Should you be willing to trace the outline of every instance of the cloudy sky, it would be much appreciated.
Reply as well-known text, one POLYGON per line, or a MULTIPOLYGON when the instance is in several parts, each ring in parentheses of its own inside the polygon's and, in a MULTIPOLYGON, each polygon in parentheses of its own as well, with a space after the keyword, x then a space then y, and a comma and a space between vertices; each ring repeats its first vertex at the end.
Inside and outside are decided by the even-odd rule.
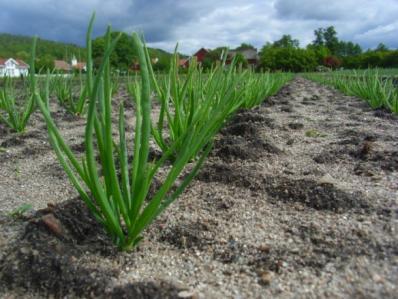
POLYGON ((92 11, 96 10, 97 16, 94 35, 102 34, 107 24, 112 24, 113 28, 129 32, 136 30, 143 32, 150 45, 172 51, 176 42, 180 42, 180 51, 189 54, 201 47, 212 48, 224 45, 234 47, 243 42, 250 43, 259 48, 267 42, 279 39, 282 34, 289 34, 300 40, 300 45, 304 46, 313 40, 313 29, 335 25, 339 39, 357 42, 364 48, 376 47, 379 42, 384 42, 389 48, 398 48, 398 0, 247 0, 95 0, 0 0, 0 32, 27 35, 38 35, 42 38, 75 43, 82 45, 88 21, 92 11))

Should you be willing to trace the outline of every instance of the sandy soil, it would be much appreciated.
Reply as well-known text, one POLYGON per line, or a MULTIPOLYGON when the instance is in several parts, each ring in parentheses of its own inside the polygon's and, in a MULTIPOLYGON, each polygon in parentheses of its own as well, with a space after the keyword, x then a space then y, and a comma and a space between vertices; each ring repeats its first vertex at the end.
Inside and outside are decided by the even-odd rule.
MULTIPOLYGON (((396 298, 398 274, 398 118, 384 111, 372 111, 361 101, 298 77, 259 108, 238 113, 218 135, 213 151, 200 173, 177 202, 158 219, 145 234, 145 239, 138 249, 129 253, 118 253, 76 196, 48 143, 45 128, 40 114, 36 113, 26 136, 17 136, 0 126, 0 296, 4 298, 80 297, 127 298, 396 298), (10 212, 24 203, 30 203, 35 209, 22 217, 11 217, 10 212), (48 226, 55 221, 63 231, 59 232, 48 226)), ((62 108, 54 106, 55 117, 64 134, 77 153, 83 153, 82 139, 84 120, 68 116, 62 108)), ((131 117, 134 113, 130 106, 126 113, 131 117)), ((123 91, 118 98, 126 98, 123 91)))

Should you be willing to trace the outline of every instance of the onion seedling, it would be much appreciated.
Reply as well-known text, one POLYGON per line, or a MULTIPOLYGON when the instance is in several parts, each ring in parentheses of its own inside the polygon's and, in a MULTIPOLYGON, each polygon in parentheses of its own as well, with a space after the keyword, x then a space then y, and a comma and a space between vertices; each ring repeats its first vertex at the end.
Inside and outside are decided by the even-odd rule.
MULTIPOLYGON (((61 135, 50 114, 46 100, 42 99, 39 92, 35 92, 35 97, 47 124, 50 141, 64 170, 81 197, 95 217, 103 226, 117 246, 124 251, 134 248, 142 238, 142 233, 184 190, 196 174, 211 149, 212 139, 229 114, 224 110, 219 110, 211 122, 196 126, 190 125, 189 129, 176 140, 157 162, 148 162, 151 128, 150 71, 144 47, 137 34, 133 34, 133 43, 140 62, 141 83, 136 82, 134 88, 136 111, 136 120, 133 150, 133 160, 129 164, 128 153, 130 146, 126 136, 123 103, 119 108, 119 119, 118 126, 119 144, 116 149, 112 134, 112 121, 110 56, 114 49, 119 38, 111 39, 111 29, 107 29, 105 51, 101 64, 94 77, 92 68, 91 35, 94 18, 93 14, 87 33, 87 88, 89 103, 85 133, 85 155, 80 159, 75 156, 61 135), (168 170, 160 188, 152 197, 148 195, 152 181, 171 154, 176 152, 176 148, 180 149, 175 156, 173 164, 168 170), (180 184, 175 186, 178 179, 193 156, 198 156, 196 162, 189 167, 190 171, 183 177, 180 184), (120 172, 116 168, 116 160, 120 161, 120 172), (100 161, 95 160, 98 153, 100 161)), ((34 70, 34 61, 30 66, 34 70)), ((31 77, 33 85, 35 79, 31 77)))
MULTIPOLYGON (((0 91, 0 122, 4 123, 15 131, 21 133, 19 132, 24 132, 31 115, 35 109, 33 93, 34 95, 35 85, 30 84, 30 90, 26 93, 25 98, 26 99, 25 103, 20 104, 16 99, 14 88, 12 85, 12 79, 6 76, 3 87, 0 91)), ((31 65, 35 55, 35 45, 36 41, 34 41, 33 47, 31 55, 31 65)), ((35 77, 34 70, 30 69, 29 78, 35 77)))
POLYGON ((74 76, 65 76, 61 74, 56 74, 53 79, 52 86, 56 96, 60 104, 69 112, 75 115, 81 115, 85 112, 87 97, 87 88, 84 83, 83 77, 81 73, 79 73, 79 82, 80 84, 77 96, 74 90, 74 76))
POLYGON ((387 109, 396 114, 398 114, 398 93, 397 89, 394 85, 392 78, 384 77, 385 78, 380 77, 377 70, 370 69, 360 74, 356 71, 348 73, 342 74, 338 72, 324 75, 322 74, 306 74, 305 77, 314 81, 332 86, 338 89, 348 95, 357 96, 367 101, 370 106, 374 109, 383 108, 387 109))
POLYGON ((243 108, 251 108, 256 106, 262 103, 268 97, 273 95, 279 91, 282 86, 292 79, 292 74, 288 73, 280 73, 272 74, 268 73, 260 74, 256 74, 250 71, 245 78, 243 86, 244 92, 244 101, 242 105, 243 108))
MULTIPOLYGON (((226 118, 233 114, 241 105, 243 90, 239 89, 238 86, 244 75, 236 71, 235 62, 233 62, 229 70, 225 70, 225 62, 215 67, 207 74, 203 74, 202 70, 194 59, 192 59, 186 74, 180 76, 179 72, 177 48, 176 47, 168 75, 156 77, 150 63, 150 58, 147 50, 146 57, 152 81, 155 94, 160 101, 161 106, 158 120, 156 125, 152 126, 152 133, 156 142, 163 152, 167 152, 174 148, 170 159, 174 160, 182 149, 183 143, 179 141, 192 130, 194 131, 208 127, 214 122, 217 128, 220 128, 226 118), (164 131, 165 126, 168 130, 164 131)), ((134 89, 130 83, 130 91, 134 89)), ((192 155, 192 159, 197 158, 192 155)))

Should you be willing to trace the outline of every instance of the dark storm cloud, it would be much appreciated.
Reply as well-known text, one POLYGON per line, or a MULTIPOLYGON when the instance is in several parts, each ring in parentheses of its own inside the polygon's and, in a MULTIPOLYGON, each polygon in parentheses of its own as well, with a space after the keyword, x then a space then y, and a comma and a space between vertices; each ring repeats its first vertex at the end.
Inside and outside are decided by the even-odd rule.
POLYGON ((203 14, 207 13, 213 6, 214 1, 201 1, 201 5, 187 1, 159 0, 155 1, 135 0, 112 0, 104 1, 94 0, 80 1, 76 0, 62 1, 36 0, 17 0, 13 2, 6 0, 0 0, 1 11, 0 26, 2 32, 30 35, 37 34, 44 38, 82 43, 89 18, 92 12, 96 10, 97 18, 94 29, 94 35, 98 35, 103 33, 107 24, 111 23, 114 29, 127 31, 136 30, 143 31, 148 42, 159 42, 172 39, 176 30, 203 14))
POLYGON ((348 5, 343 5, 338 1, 310 0, 297 1, 293 0, 278 0, 275 2, 275 6, 278 16, 283 19, 286 18, 300 19, 307 20, 322 20, 333 21, 345 18, 350 12, 348 5))
POLYGON ((303 47, 313 39, 313 29, 334 25, 342 39, 358 42, 365 47, 375 47, 380 41, 391 47, 398 47, 398 25, 395 20, 398 13, 398 1, 394 0, 373 1, 369 0, 348 0, 340 1, 306 0, 301 1, 289 0, 222 0, 218 1, 210 0, 157 0, 153 1, 137 0, 84 0, 57 1, 53 0, 0 0, 0 32, 30 35, 36 34, 43 38, 83 44, 87 24, 91 14, 95 9, 97 16, 93 36, 103 34, 107 24, 111 23, 114 29, 129 32, 136 30, 144 33, 150 45, 171 50, 179 40, 182 51, 189 53, 202 46, 211 48, 223 45, 236 46, 243 42, 249 42, 260 48, 266 41, 276 40, 283 34, 290 34, 299 39, 303 47))
POLYGON ((16 1, 12 4, 8 1, 0 0, 0 5, 6 9, 2 9, 0 24, 1 31, 6 32, 29 35, 36 34, 42 37, 59 40, 71 41, 79 43, 83 42, 88 21, 92 12, 96 11, 97 17, 94 29, 94 35, 98 35, 103 33, 107 24, 112 24, 113 28, 120 30, 134 29, 144 31, 148 40, 154 42, 166 39, 171 38, 173 30, 184 22, 190 17, 189 11, 180 6, 172 5, 172 1, 145 1, 113 0, 104 2, 91 0, 87 1, 70 0, 68 3, 59 1, 34 0, 28 1, 16 1))

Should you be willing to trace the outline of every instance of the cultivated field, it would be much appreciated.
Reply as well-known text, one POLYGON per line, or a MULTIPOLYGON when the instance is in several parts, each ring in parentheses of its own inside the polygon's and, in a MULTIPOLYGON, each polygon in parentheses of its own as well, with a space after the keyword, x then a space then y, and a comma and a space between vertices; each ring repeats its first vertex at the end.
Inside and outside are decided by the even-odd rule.
POLYGON ((256 73, 239 65, 235 59, 228 65, 225 57, 205 73, 193 58, 184 74, 179 74, 178 54, 174 55, 168 74, 158 75, 153 71, 149 52, 135 33, 132 38, 139 62, 140 74, 123 80, 112 72, 110 58, 120 35, 112 38, 109 28, 106 35, 104 55, 99 66, 94 69, 91 52, 91 32, 94 16, 87 32, 87 72, 74 78, 48 73, 39 78, 35 74, 35 39, 32 49, 29 78, 18 82, 6 79, 2 82, 0 99, 0 296, 6 298, 365 298, 392 298, 397 295, 398 261, 398 201, 398 94, 394 81, 374 73, 347 75, 336 73, 298 76, 282 73, 256 73))
MULTIPOLYGON (((0 139, 0 197, 1 211, 0 226, 1 291, 3 296, 13 295, 33 298, 45 295, 63 296, 74 293, 84 297, 145 298, 201 297, 206 298, 237 297, 249 298, 262 297, 345 297, 392 298, 396 295, 397 263, 397 199, 398 191, 397 118, 381 110, 372 111, 364 102, 298 77, 258 108, 240 111, 217 136, 214 148, 198 175, 171 208, 165 211, 145 233, 143 242, 134 252, 119 252, 92 217, 69 182, 49 144, 44 121, 40 113, 34 113, 29 128, 24 135, 13 133, 2 125, 0 139), (62 235, 58 236, 42 223, 46 215, 54 215, 62 225, 62 235), (30 203, 37 212, 29 212, 23 217, 11 217, 9 213, 25 203, 30 203)), ((84 152, 83 137, 85 120, 71 115, 55 102, 52 107, 56 123, 75 153, 84 152)), ((129 135, 134 127, 134 106, 126 106, 129 135)), ((123 84, 114 102, 129 98, 123 84)), ((152 156, 160 154, 152 142, 152 156)), ((159 105, 154 105, 154 114, 159 113, 159 105)))

